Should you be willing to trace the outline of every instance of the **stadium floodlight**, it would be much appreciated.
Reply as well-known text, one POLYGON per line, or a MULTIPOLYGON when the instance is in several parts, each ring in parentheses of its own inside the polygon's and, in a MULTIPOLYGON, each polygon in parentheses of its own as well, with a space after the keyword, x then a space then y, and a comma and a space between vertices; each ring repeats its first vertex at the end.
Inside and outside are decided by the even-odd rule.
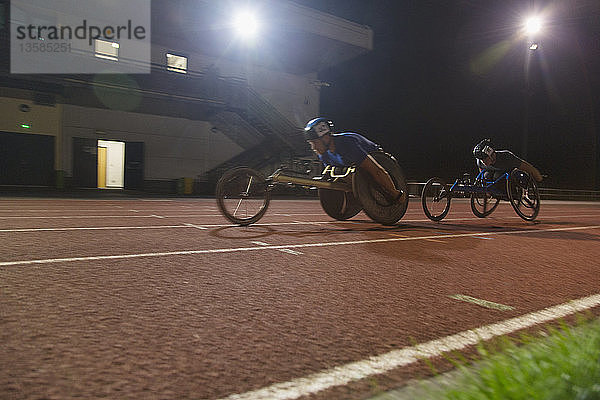
POLYGON ((534 35, 540 32, 542 27, 542 21, 540 17, 536 16, 531 16, 533 17, 528 18, 525 23, 525 30, 526 34, 530 35, 534 35))
POLYGON ((245 40, 252 40, 257 36, 260 26, 255 14, 247 10, 239 11, 235 16, 233 20, 233 26, 236 32, 239 37, 245 40))

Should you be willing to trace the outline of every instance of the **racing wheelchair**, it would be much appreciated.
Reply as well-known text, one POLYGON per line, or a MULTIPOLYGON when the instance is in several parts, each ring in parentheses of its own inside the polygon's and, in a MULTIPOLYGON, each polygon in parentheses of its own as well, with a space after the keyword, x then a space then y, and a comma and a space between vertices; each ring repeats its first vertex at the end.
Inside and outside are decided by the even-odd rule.
MULTIPOLYGON (((270 202, 272 189, 279 184, 317 188, 320 203, 326 214, 337 220, 346 220, 356 215, 362 210, 374 221, 384 225, 393 225, 403 217, 408 207, 408 195, 401 202, 391 201, 381 188, 374 182, 369 173, 357 167, 335 167, 327 166, 318 177, 311 178, 295 175, 284 169, 280 168, 266 178, 258 171, 245 167, 234 168, 223 174, 216 185, 216 197, 219 210, 230 221, 235 224, 245 226, 255 223, 263 217, 266 212, 270 202)), ((390 175, 397 188, 408 194, 405 175, 393 156, 380 150, 370 154, 390 175)))
POLYGON ((526 172, 516 168, 494 180, 486 179, 484 175, 485 171, 481 171, 472 184, 468 178, 468 174, 458 179, 450 186, 441 179, 436 177, 429 179, 424 186, 421 197, 422 207, 427 217, 434 221, 441 221, 449 212, 452 197, 470 197, 471 208, 474 215, 480 218, 484 218, 490 215, 497 207, 501 200, 509 201, 516 213, 523 219, 527 221, 534 221, 539 213, 540 205, 540 196, 536 181, 526 172))

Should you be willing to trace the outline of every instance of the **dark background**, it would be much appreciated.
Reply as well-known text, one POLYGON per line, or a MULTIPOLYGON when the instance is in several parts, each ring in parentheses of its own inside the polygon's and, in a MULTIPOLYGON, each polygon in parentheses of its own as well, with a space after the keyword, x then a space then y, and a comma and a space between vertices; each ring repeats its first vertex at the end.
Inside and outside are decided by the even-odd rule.
POLYGON ((450 178, 475 170, 471 150, 475 143, 485 137, 492 138, 496 148, 507 148, 536 165, 548 178, 543 186, 582 189, 600 189, 600 95, 600 0, 531 1, 493 0, 452 1, 344 0, 302 0, 296 2, 372 27, 374 34, 374 51, 321 73, 319 77, 332 85, 321 90, 321 114, 332 119, 338 130, 349 130, 363 133, 397 156, 410 180, 423 180, 434 175, 450 178), (533 9, 545 14, 545 25, 539 37, 540 48, 534 52, 529 51, 527 40, 521 33, 522 23, 533 9), (524 66, 528 56, 530 60, 528 85, 524 66))

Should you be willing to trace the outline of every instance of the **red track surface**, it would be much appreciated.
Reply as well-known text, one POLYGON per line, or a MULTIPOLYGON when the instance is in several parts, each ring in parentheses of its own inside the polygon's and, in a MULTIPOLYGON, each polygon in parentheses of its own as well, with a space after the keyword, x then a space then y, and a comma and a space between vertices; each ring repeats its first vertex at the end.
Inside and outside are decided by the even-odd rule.
MULTIPOLYGON (((454 200, 448 218, 439 224, 426 220, 419 202, 411 201, 408 212, 396 227, 384 227, 368 220, 362 213, 346 223, 329 219, 315 200, 275 200, 261 223, 245 228, 230 225, 218 212, 214 199, 108 200, 5 198, 0 203, 0 398, 19 399, 48 398, 217 399, 288 381, 389 352, 600 293, 600 203, 543 202, 537 224, 523 222, 505 202, 487 219, 474 218, 466 201, 454 200), (448 297, 458 293, 513 307, 507 311, 487 308, 448 297)), ((318 392, 311 398, 363 398, 427 372, 427 368, 417 362, 382 375, 318 392)))

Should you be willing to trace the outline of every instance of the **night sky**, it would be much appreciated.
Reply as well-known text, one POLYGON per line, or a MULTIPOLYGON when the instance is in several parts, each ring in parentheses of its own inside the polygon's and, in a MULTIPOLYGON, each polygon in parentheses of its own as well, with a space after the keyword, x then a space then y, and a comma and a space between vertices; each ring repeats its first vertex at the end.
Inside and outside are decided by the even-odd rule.
POLYGON ((374 51, 320 73, 320 78, 333 86, 321 91, 321 114, 334 120, 338 129, 359 132, 378 142, 398 158, 410 180, 423 180, 434 175, 450 178, 475 170, 471 150, 475 143, 485 137, 491 137, 497 148, 507 148, 536 165, 548 178, 544 185, 550 187, 600 189, 600 157, 598 153, 600 129, 600 0, 531 1, 521 0, 404 1, 394 0, 300 0, 296 2, 372 27, 374 34, 374 51), (519 32, 531 7, 546 15, 543 33, 539 35, 540 48, 534 52, 527 50, 527 41, 519 32), (527 56, 530 60, 527 85, 525 67, 527 56), (528 140, 523 140, 526 131, 528 140))

